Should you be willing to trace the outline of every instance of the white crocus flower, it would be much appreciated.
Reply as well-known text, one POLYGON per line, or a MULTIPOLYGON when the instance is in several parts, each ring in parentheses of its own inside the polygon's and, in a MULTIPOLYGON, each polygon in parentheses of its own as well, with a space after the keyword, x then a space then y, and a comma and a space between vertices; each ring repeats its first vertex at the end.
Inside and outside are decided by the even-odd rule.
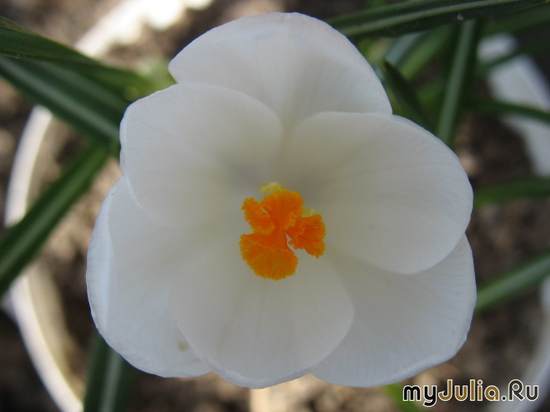
POLYGON ((408 120, 393 115, 386 93, 368 63, 347 39, 324 23, 304 15, 276 13, 243 18, 214 29, 194 41, 171 62, 170 69, 178 83, 129 106, 121 130, 123 176, 106 197, 93 233, 88 260, 89 298, 95 322, 109 344, 136 367, 161 376, 196 376, 212 371, 239 385, 257 388, 272 385, 310 373, 326 381, 349 386, 374 386, 400 380, 452 357, 465 341, 476 297, 471 251, 464 234, 472 208, 472 190, 456 156, 433 135, 408 120))

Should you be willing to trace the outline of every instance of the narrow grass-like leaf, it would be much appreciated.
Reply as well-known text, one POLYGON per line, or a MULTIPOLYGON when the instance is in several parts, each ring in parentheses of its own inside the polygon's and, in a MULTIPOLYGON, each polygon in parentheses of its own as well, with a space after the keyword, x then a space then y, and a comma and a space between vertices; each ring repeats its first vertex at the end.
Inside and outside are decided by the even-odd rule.
POLYGON ((108 346, 100 335, 96 334, 94 345, 88 371, 86 393, 84 403, 84 412, 121 412, 128 409, 129 398, 135 375, 135 369, 130 365, 118 354, 108 346))
POLYGON ((335 28, 354 40, 369 36, 396 36, 408 33, 426 30, 443 25, 473 19, 488 17, 521 9, 549 2, 547 0, 421 0, 419 1, 401 3, 375 9, 368 10, 355 14, 336 18, 328 21, 335 28))
POLYGON ((381 63, 381 67, 383 74, 385 83, 389 88, 399 103, 407 113, 409 118, 423 127, 429 130, 433 131, 433 126, 430 120, 410 83, 402 76, 398 70, 387 61, 383 60, 381 63))
POLYGON ((69 61, 80 64, 87 64, 98 65, 98 63, 91 59, 66 46, 33 33, 31 31, 0 15, 0 54, 10 57, 45 60, 60 60, 69 61))
POLYGON ((386 60, 396 67, 404 77, 411 79, 415 77, 431 62, 439 55, 444 46, 450 39, 451 31, 449 27, 443 27, 425 32, 409 34, 404 36, 398 37, 395 41, 389 48, 385 56, 386 60))
POLYGON ((70 125, 77 131, 85 135, 94 141, 110 147, 117 143, 119 122, 128 103, 122 97, 111 90, 76 72, 43 62, 20 60, 4 57, 0 57, 0 74, 25 96, 35 103, 45 106, 55 115, 70 125))
POLYGON ((484 29, 484 35, 491 35, 501 33, 515 33, 533 29, 537 27, 546 26, 550 23, 550 4, 545 4, 535 7, 526 9, 500 17, 490 21, 484 29))
POLYGON ((481 99, 477 99, 469 101, 469 107, 473 110, 494 114, 509 115, 515 115, 540 121, 546 123, 550 126, 550 112, 542 110, 538 108, 530 106, 495 100, 481 99))
POLYGON ((444 96, 436 130, 436 134, 440 138, 451 147, 453 142, 458 123, 463 111, 464 102, 470 89, 471 83, 474 75, 477 47, 479 41, 481 24, 479 20, 474 20, 463 23, 460 27, 457 42, 448 77, 447 84, 444 96))
POLYGON ((394 67, 401 69, 403 64, 409 57, 417 52, 418 48, 415 46, 420 42, 431 32, 427 32, 413 33, 401 36, 394 39, 384 55, 384 59, 391 63, 394 67))
POLYGON ((0 16, 0 55, 20 59, 26 59, 44 61, 48 61, 78 72, 122 92, 130 88, 137 90, 137 95, 144 95, 152 92, 150 82, 133 72, 107 66, 96 60, 90 58, 69 47, 33 33, 25 28, 12 21, 0 16))
POLYGON ((25 266, 37 253, 53 229, 71 206, 88 188, 97 172, 101 169, 109 156, 109 152, 103 146, 90 146, 74 161, 66 169, 58 179, 47 188, 19 223, 8 229, 0 240, 0 298, 9 287, 11 283, 25 266))
POLYGON ((550 178, 546 177, 535 177, 533 178, 518 180, 489 186, 476 189, 474 199, 474 206, 477 207, 493 204, 513 201, 521 199, 544 197, 550 197, 550 178))
POLYGON ((520 266, 503 274, 496 279, 481 285, 478 288, 478 294, 476 306, 476 312, 480 312, 488 309, 499 303, 514 297, 538 284, 550 275, 550 251, 543 254, 520 266))
POLYGON ((410 400, 405 400, 403 397, 404 392, 403 389, 403 385, 399 384, 392 384, 381 387, 386 393, 394 402, 399 409, 404 412, 422 412, 426 410, 418 406, 414 401, 410 400))

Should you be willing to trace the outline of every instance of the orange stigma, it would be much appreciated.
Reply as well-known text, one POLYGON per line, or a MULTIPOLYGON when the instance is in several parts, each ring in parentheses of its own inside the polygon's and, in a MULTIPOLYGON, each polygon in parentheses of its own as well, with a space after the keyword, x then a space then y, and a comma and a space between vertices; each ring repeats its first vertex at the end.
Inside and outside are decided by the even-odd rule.
POLYGON ((293 250, 289 249, 289 244, 296 249, 303 249, 312 256, 319 257, 324 253, 325 245, 323 241, 326 231, 321 215, 309 213, 301 207, 306 204, 298 192, 292 192, 283 188, 277 184, 272 183, 262 186, 261 191, 269 193, 260 203, 253 198, 245 198, 242 207, 246 221, 250 224, 253 233, 241 235, 240 247, 243 258, 258 276, 275 280, 283 279, 294 274, 298 263, 298 258, 293 250))

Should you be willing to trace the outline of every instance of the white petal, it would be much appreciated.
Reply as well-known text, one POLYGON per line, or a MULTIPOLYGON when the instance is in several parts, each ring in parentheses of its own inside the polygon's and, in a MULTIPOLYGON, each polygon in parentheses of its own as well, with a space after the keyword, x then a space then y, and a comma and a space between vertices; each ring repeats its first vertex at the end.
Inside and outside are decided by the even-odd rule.
POLYGON ((385 269, 401 273, 416 273, 432 266, 447 256, 461 238, 469 221, 472 207, 472 190, 466 175, 454 153, 430 133, 411 122, 397 116, 366 114, 326 113, 314 116, 302 123, 286 145, 278 180, 290 190, 299 190, 308 207, 313 208, 323 216, 327 231, 326 240, 327 248, 336 247, 385 269))
POLYGON ((127 360, 139 369, 162 376, 197 376, 209 372, 210 368, 196 357, 176 325, 169 307, 168 257, 174 252, 175 244, 170 242, 178 237, 171 233, 163 237, 157 227, 149 220, 130 197, 127 184, 124 177, 111 189, 103 204, 93 234, 89 250, 87 275, 88 295, 95 323, 106 341, 127 360))
POLYGON ((174 315, 192 347, 200 358, 211 366, 214 371, 224 378, 239 385, 258 388, 276 384, 303 375, 307 369, 321 361, 338 345, 346 334, 353 318, 353 311, 349 295, 327 261, 304 254, 300 259, 297 272, 293 276, 277 281, 257 277, 241 258, 237 239, 214 243, 201 254, 197 253, 185 266, 185 276, 180 277, 174 288, 173 299, 174 315))
POLYGON ((180 52, 172 61, 169 67, 171 73, 180 82, 196 82, 222 85, 246 93, 265 103, 280 115, 287 129, 308 116, 321 111, 368 112, 391 113, 391 107, 384 89, 372 69, 355 47, 341 34, 325 23, 311 17, 294 13, 271 13, 242 18, 211 30, 194 41, 180 52))
POLYGON ((352 296, 355 308, 354 322, 348 335, 339 347, 325 360, 311 371, 314 375, 328 382, 341 385, 362 387, 383 385, 410 377, 427 368, 447 360, 459 350, 466 338, 470 324, 476 297, 472 258, 470 247, 464 236, 452 253, 435 267, 415 275, 405 276, 382 271, 352 258, 341 255, 335 260, 344 269, 343 278, 352 296))
POLYGON ((155 222, 170 227, 175 225, 198 226, 210 221, 229 207, 239 211, 245 196, 257 195, 257 189, 268 180, 281 135, 281 126, 275 114, 261 103, 239 92, 215 86, 203 85, 178 84, 130 105, 122 122, 121 138, 123 159, 121 167, 131 186, 138 202, 155 222))

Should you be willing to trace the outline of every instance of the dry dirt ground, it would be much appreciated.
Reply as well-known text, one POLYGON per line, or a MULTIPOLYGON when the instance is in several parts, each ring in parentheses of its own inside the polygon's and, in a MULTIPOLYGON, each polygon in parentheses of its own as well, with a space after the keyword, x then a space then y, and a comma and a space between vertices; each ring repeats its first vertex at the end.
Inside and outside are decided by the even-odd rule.
MULTIPOLYGON (((277 410, 278 405, 291 405, 293 411, 391 411, 395 409, 384 393, 376 389, 353 389, 324 384, 310 377, 303 378, 268 391, 249 391, 230 384, 212 375, 197 379, 181 380, 157 378, 140 372, 137 376, 132 411, 183 411, 204 412, 277 410)), ((475 318, 468 342, 456 358, 415 378, 414 383, 442 383, 448 378, 454 378, 456 383, 466 383, 473 378, 496 384, 502 383, 518 376, 532 352, 540 321, 537 292, 533 291, 518 297, 508 304, 475 318)), ((485 280, 547 249, 550 243, 550 203, 547 199, 517 202, 504 206, 486 208, 474 213, 468 233, 474 252, 477 276, 481 280, 485 280)), ((357 0, 318 1, 314 0, 217 0, 206 10, 190 13, 185 22, 162 33, 149 30, 134 48, 121 48, 109 58, 114 61, 133 60, 144 54, 159 58, 172 56, 191 40, 209 28, 249 11, 294 10, 323 18, 358 10, 366 2, 357 0)), ((464 160, 474 187, 531 175, 532 171, 521 140, 498 120, 489 116, 469 115, 461 128, 458 150, 464 160)), ((87 240, 100 196, 91 207, 79 206, 62 234, 56 235, 57 242, 50 242, 40 264, 55 268, 55 278, 63 292, 65 303, 73 315, 66 320, 83 352, 76 364, 84 365, 92 327, 85 298, 83 274, 87 240)), ((82 35, 117 0, 0 0, 0 14, 24 25, 41 34, 69 44, 82 35)), ((8 316, 0 311, 0 412, 48 412, 58 410, 42 386, 28 358, 16 326, 8 316)), ((0 217, 3 221, 3 204, 13 155, 31 106, 0 80, 0 217)), ((53 174, 81 144, 72 138, 59 145, 53 174)), ((437 411, 463 411, 484 409, 484 403, 450 403, 437 405, 437 411)), ((548 59, 542 62, 548 69, 548 59)))

